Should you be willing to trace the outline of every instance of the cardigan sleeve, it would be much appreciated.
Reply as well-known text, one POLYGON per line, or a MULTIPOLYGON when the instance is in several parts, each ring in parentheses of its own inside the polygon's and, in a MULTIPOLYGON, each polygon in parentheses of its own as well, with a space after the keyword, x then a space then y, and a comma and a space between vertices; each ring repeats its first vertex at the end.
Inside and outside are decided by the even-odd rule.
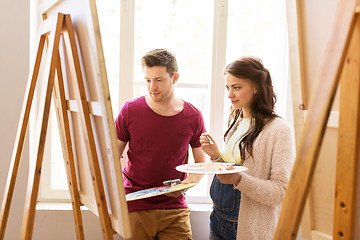
POLYGON ((249 174, 243 173, 240 183, 235 188, 239 190, 248 197, 255 201, 265 205, 271 205, 273 206, 281 204, 284 197, 289 178, 295 158, 295 142, 292 130, 286 124, 286 127, 282 127, 273 131, 267 133, 270 134, 272 141, 259 145, 266 149, 258 149, 255 151, 260 152, 260 158, 256 158, 254 154, 254 168, 259 171, 261 176, 254 177, 255 174, 249 174), (264 158, 270 158, 269 167, 259 166, 259 164, 264 164, 265 160, 264 158), (264 146, 272 142, 274 145, 270 149, 264 146))

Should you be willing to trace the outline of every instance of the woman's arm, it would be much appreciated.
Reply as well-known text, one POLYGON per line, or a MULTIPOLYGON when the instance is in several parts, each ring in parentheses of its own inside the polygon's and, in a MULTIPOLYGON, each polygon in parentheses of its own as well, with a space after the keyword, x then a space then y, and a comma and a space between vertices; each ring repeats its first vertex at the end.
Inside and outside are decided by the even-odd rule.
MULTIPOLYGON (((273 145, 272 150, 270 153, 263 148, 265 154, 264 158, 271 157, 270 166, 269 170, 262 168, 264 166, 258 165, 263 163, 264 159, 253 159, 256 171, 263 171, 264 178, 269 178, 267 179, 263 179, 251 176, 250 174, 243 173, 240 181, 236 188, 253 200, 266 205, 279 205, 283 200, 295 157, 295 144, 293 134, 289 127, 271 132, 273 145), (267 176, 270 170, 270 172, 269 176, 267 176)), ((252 159, 248 159, 247 161, 252 161, 252 159)), ((261 153, 261 149, 258 149, 261 153)))

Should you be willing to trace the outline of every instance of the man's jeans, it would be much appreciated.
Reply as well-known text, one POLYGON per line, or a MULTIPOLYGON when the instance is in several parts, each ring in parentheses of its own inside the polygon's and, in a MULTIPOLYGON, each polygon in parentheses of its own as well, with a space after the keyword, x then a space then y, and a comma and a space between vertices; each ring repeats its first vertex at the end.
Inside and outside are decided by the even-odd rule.
POLYGON ((224 239, 229 240, 236 239, 237 224, 240 204, 241 198, 241 192, 235 189, 232 184, 222 184, 219 180, 215 175, 212 182, 210 190, 210 195, 213 201, 213 210, 210 217, 210 240, 217 240, 224 239))

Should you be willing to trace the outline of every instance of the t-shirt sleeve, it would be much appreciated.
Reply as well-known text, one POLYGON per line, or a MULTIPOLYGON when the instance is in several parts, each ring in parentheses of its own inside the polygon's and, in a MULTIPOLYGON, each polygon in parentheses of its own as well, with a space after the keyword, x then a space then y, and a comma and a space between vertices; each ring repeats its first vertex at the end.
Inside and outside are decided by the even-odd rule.
POLYGON ((198 112, 198 116, 196 121, 195 124, 195 129, 194 134, 190 141, 190 145, 192 148, 196 148, 201 147, 200 138, 200 137, 203 132, 206 132, 206 130, 202 114, 200 113, 202 112, 198 112))
POLYGON ((118 139, 124 142, 128 142, 130 140, 130 136, 127 125, 128 123, 128 103, 125 103, 125 104, 120 111, 118 116, 115 120, 115 125, 118 139))

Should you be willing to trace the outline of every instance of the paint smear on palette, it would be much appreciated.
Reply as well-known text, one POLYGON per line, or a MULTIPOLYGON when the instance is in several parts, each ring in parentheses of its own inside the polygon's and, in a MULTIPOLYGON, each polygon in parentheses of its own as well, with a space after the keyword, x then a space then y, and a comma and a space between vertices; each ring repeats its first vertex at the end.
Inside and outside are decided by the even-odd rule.
POLYGON ((196 183, 191 183, 187 184, 179 184, 172 186, 161 186, 147 189, 127 194, 126 195, 126 201, 132 201, 147 198, 157 196, 176 191, 183 190, 190 188, 196 185, 196 183))
POLYGON ((176 167, 176 171, 177 170, 181 172, 191 173, 202 174, 226 174, 242 172, 247 170, 247 168, 243 166, 238 166, 233 163, 218 162, 214 162, 212 163, 197 163, 180 165, 176 167), (228 168, 229 166, 233 166, 229 169, 228 168))

